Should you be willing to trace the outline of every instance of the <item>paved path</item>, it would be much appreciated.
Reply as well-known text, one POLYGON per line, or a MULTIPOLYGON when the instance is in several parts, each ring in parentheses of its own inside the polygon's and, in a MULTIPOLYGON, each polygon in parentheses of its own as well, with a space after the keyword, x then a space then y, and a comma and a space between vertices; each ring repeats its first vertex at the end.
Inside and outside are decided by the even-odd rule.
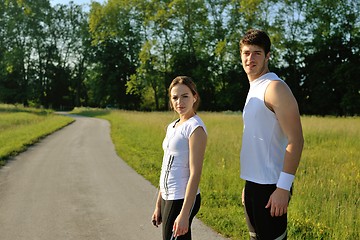
MULTIPOLYGON (((161 229, 153 227, 150 222, 155 202, 157 191, 149 182, 139 175, 118 157, 110 137, 108 122, 100 119, 81 117, 75 117, 76 121, 63 129, 47 137, 34 146, 16 157, 0 170, 0 240, 156 240, 161 239, 161 229)), ((223 238, 197 220, 193 223, 193 240, 219 240, 223 238)))

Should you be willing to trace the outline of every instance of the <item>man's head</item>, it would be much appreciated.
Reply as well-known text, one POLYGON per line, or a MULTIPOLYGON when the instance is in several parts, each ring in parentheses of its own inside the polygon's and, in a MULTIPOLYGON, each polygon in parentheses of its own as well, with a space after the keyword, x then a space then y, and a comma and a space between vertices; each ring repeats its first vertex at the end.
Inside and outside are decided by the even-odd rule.
POLYGON ((240 42, 240 54, 242 62, 242 65, 248 77, 249 81, 253 81, 268 72, 269 72, 268 66, 268 62, 270 57, 270 48, 271 44, 270 40, 268 36, 264 31, 256 30, 251 29, 247 32, 240 42))
POLYGON ((244 36, 240 41, 240 51, 241 51, 244 45, 255 45, 261 47, 264 51, 265 55, 266 55, 270 52, 271 42, 269 36, 263 31, 255 29, 249 29, 244 36))

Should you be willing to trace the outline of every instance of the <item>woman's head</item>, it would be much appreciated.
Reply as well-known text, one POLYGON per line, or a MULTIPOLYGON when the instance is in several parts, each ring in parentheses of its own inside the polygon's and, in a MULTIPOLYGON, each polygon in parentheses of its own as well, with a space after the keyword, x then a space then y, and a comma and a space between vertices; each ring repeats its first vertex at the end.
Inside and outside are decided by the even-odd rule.
POLYGON ((171 83, 168 90, 169 96, 169 102, 170 108, 181 114, 181 110, 184 109, 183 110, 187 107, 191 107, 192 111, 196 112, 199 106, 200 102, 200 97, 197 91, 196 86, 192 79, 190 77, 186 76, 177 76, 171 83))

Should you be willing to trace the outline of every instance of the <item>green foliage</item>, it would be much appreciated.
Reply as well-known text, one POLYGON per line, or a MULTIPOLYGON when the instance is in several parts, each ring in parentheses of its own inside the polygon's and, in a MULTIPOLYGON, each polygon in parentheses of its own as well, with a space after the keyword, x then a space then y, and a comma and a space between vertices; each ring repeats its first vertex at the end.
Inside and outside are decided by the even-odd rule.
POLYGON ((109 1, 104 6, 97 3, 93 3, 89 18, 89 30, 93 39, 92 43, 95 48, 93 61, 97 75, 90 78, 89 84, 90 90, 93 94, 92 105, 100 107, 104 107, 108 105, 116 106, 117 108, 134 109, 139 109, 140 103, 140 98, 136 86, 141 86, 136 83, 132 77, 136 72, 136 66, 138 62, 138 55, 141 48, 141 27, 142 19, 138 19, 135 2, 129 1, 109 1))
POLYGON ((5 2, 0 22, 1 34, 1 38, 6 40, 0 42, 0 49, 6 49, 5 51, 1 51, 0 64, 6 70, 4 74, 0 76, 0 101, 8 103, 20 103, 27 105, 31 102, 35 103, 39 106, 50 107, 57 109, 64 107, 71 107, 73 104, 72 94, 74 94, 74 98, 78 99, 77 96, 81 90, 81 84, 76 84, 83 73, 81 69, 83 59, 87 57, 83 47, 86 40, 86 34, 82 35, 85 18, 81 8, 72 4, 68 6, 61 5, 51 8, 49 1, 45 0, 33 1, 23 1, 9 0, 5 2), (74 78, 75 73, 78 75, 74 78))
MULTIPOLYGON (((304 116, 302 120, 304 132, 305 144, 301 162, 295 180, 294 194, 289 206, 289 239, 332 239, 336 240, 349 239, 358 239, 360 235, 360 212, 359 208, 360 184, 360 157, 358 136, 360 135, 360 123, 359 118, 312 117, 304 116)), ((248 235, 241 200, 241 193, 244 183, 239 177, 240 166, 239 159, 242 130, 242 121, 241 114, 230 112, 217 113, 199 112, 208 129, 208 141, 200 186, 202 194, 202 205, 198 217, 215 230, 232 239, 246 239, 248 235)), ((162 159, 162 151, 161 144, 164 137, 167 124, 178 116, 173 113, 155 112, 147 113, 139 112, 97 110, 90 115, 107 119, 111 122, 111 134, 118 154, 131 166, 151 182, 154 186, 158 186, 159 177, 162 159)), ((78 113, 82 114, 83 109, 78 109, 78 113)), ((88 115, 93 111, 86 110, 88 115)))
POLYGON ((203 100, 202 111, 242 110, 242 101, 246 96, 248 81, 241 67, 238 44, 241 37, 249 28, 261 28, 268 32, 273 43, 269 70, 276 72, 289 85, 298 101, 302 113, 321 115, 360 115, 360 83, 352 78, 360 69, 360 2, 352 0, 337 1, 325 0, 192 0, 131 0, 109 0, 102 4, 92 0, 90 11, 71 2, 67 5, 51 6, 48 0, 29 1, 8 0, 0 2, 0 102, 27 104, 31 103, 48 108, 71 108, 75 106, 105 107, 109 105, 125 109, 148 110, 167 110, 167 97, 166 90, 173 77, 180 75, 190 75, 196 82, 203 100))

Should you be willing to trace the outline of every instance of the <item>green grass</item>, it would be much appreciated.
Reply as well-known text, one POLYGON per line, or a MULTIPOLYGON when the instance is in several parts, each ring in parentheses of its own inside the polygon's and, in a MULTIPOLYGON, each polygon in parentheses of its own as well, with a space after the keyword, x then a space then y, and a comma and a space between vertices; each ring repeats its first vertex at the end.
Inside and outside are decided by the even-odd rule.
MULTIPOLYGON (((360 239, 359 231, 360 225, 359 199, 360 195, 360 118, 339 118, 329 117, 325 118, 303 116, 302 120, 305 140, 305 145, 295 182, 294 196, 291 201, 289 211, 289 239, 360 239)), ((244 183, 239 177, 239 158, 242 130, 242 116, 238 113, 209 113, 199 112, 206 125, 209 135, 201 183, 202 199, 202 206, 198 216, 205 223, 224 235, 233 239, 247 239, 248 235, 241 202, 241 193, 244 183)), ((161 143, 165 135, 165 127, 177 116, 172 112, 155 112, 149 113, 125 111, 97 111, 78 109, 77 113, 108 119, 111 123, 112 129, 111 134, 118 153, 126 162, 156 186, 158 186, 162 157, 161 143)))
POLYGON ((0 104, 0 166, 3 166, 10 157, 23 151, 43 137, 72 122, 71 118, 54 114, 53 111, 29 108, 18 107, 10 105, 0 104))
MULTIPOLYGON (((291 201, 289 211, 289 239, 336 239, 360 239, 360 213, 359 209, 360 201, 360 118, 342 118, 328 117, 324 118, 305 116, 302 119, 305 141, 305 145, 300 165, 295 181, 294 196, 291 201)), ((224 235, 233 239, 247 239, 248 235, 241 203, 241 192, 244 183, 239 177, 239 155, 241 143, 242 127, 242 116, 238 113, 211 113, 199 112, 206 125, 209 135, 201 183, 202 199, 202 206, 198 216, 205 223, 224 235)), ((161 143, 164 137, 167 124, 177 117, 173 112, 155 112, 149 113, 126 111, 113 111, 86 109, 76 109, 77 113, 109 120, 111 124, 111 135, 115 145, 117 153, 131 166, 151 182, 154 186, 158 186, 162 157, 161 143)), ((9 157, 22 151, 42 137, 70 123, 72 119, 54 114, 49 111, 16 107, 0 104, 0 160, 4 162, 9 157)))
POLYGON ((301 236, 293 239, 360 239, 360 235, 359 231, 360 227, 360 213, 359 209, 360 203, 360 143, 359 139, 360 133, 360 118, 338 118, 330 117, 326 118, 310 117, 303 117, 303 123, 305 142, 305 146, 301 163, 297 174, 294 199, 291 204, 291 216, 294 227, 290 228, 291 232, 296 236, 301 236), (309 228, 309 233, 305 230, 309 228))

